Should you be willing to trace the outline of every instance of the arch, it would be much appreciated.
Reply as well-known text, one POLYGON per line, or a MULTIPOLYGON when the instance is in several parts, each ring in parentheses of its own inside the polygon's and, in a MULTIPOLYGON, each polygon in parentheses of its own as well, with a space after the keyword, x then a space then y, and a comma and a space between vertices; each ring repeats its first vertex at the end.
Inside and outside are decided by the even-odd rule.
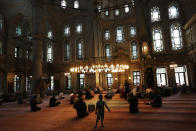
POLYGON ((134 41, 131 41, 130 47, 130 51, 131 59, 134 60, 138 59, 139 55, 139 51, 138 44, 136 40, 132 40, 134 41))
POLYGON ((71 56, 71 45, 70 47, 71 43, 70 45, 70 40, 66 39, 64 42, 64 52, 63 50, 64 54, 64 61, 66 61, 70 60, 71 56))
POLYGON ((74 8, 79 8, 80 4, 79 5, 79 0, 74 0, 74 8))
POLYGON ((49 41, 47 44, 47 61, 48 63, 52 63, 53 61, 53 43, 49 41))
POLYGON ((151 8, 151 22, 161 21, 160 20, 160 12, 159 7, 155 6, 151 8))
POLYGON ((76 33, 81 34, 83 31, 83 24, 82 23, 78 23, 75 28, 76 28, 76 33))
POLYGON ((67 1, 65 0, 61 0, 61 8, 65 9, 67 6, 67 1))
POLYGON ((173 51, 174 50, 178 50, 182 49, 183 45, 182 40, 182 34, 181 25, 177 22, 173 23, 172 23, 170 27, 171 38, 172 46, 173 51))
POLYGON ((111 45, 109 44, 105 44, 105 56, 108 58, 112 56, 112 54, 111 45))
POLYGON ((163 40, 161 27, 157 26, 152 29, 153 43, 153 50, 156 52, 162 52, 164 48, 163 44, 163 40))
POLYGON ((77 48, 76 54, 78 59, 80 59, 84 58, 84 40, 79 38, 79 39, 76 40, 76 50, 77 48))
POLYGON ((131 37, 136 37, 137 33, 137 30, 135 25, 132 25, 128 28, 130 29, 129 32, 131 37))
POLYGON ((168 8, 168 12, 169 18, 170 19, 178 18, 179 16, 179 7, 177 3, 176 2, 172 2, 169 6, 168 8))
POLYGON ((124 40, 124 27, 122 25, 118 25, 115 27, 116 39, 117 44, 118 43, 122 43, 124 40))
POLYGON ((71 31, 70 26, 69 24, 65 24, 64 27, 64 34, 63 32, 64 36, 70 36, 71 32, 70 29, 71 31))
POLYGON ((107 28, 104 32, 104 38, 105 40, 109 40, 111 36, 110 30, 108 29, 107 28))

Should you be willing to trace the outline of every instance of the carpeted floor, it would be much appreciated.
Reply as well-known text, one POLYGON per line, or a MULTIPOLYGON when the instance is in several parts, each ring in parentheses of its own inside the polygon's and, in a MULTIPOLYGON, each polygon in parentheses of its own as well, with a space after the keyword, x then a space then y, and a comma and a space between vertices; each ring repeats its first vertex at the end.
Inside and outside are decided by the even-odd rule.
MULTIPOLYGON (((105 116, 104 123, 105 127, 103 128, 100 127, 100 122, 97 129, 94 129, 94 125, 96 120, 96 116, 94 112, 91 113, 86 117, 82 119, 76 119, 76 112, 71 104, 66 100, 62 100, 60 106, 51 108, 48 107, 48 99, 45 99, 43 104, 41 106, 42 110, 38 112, 31 112, 28 103, 20 105, 13 103, 5 104, 0 106, 0 131, 92 131, 96 130, 111 131, 171 131, 196 131, 196 94, 177 94, 169 97, 163 98, 163 106, 160 108, 153 108, 150 106, 144 104, 144 100, 139 100, 139 113, 135 114, 129 114, 128 104, 125 100, 120 98, 118 94, 111 100, 105 100, 108 105, 111 109, 111 112, 106 111, 105 116)), ((96 103, 97 99, 97 95, 95 98, 91 100, 86 101, 87 104, 96 103)))

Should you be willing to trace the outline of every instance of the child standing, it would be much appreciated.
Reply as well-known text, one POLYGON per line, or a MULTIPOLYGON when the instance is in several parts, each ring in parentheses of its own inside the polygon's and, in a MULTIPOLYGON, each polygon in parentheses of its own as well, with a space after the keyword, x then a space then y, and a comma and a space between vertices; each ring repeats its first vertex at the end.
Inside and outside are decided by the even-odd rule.
POLYGON ((110 113, 110 110, 108 106, 106 104, 102 99, 103 99, 103 95, 99 95, 99 101, 97 101, 96 106, 95 114, 96 113, 97 114, 97 118, 95 128, 97 128, 98 121, 100 120, 100 116, 101 118, 101 127, 105 127, 103 126, 104 112, 104 105, 108 110, 110 113))

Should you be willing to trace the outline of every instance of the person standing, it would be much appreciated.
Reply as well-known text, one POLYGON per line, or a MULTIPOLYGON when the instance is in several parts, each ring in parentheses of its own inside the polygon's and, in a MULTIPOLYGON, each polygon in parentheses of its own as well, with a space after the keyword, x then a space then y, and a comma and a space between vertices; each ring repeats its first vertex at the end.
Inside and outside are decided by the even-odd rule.
POLYGON ((125 99, 127 99, 127 97, 130 91, 129 86, 130 85, 128 81, 126 80, 124 84, 125 88, 125 99))
POLYGON ((95 112, 97 115, 96 123, 95 128, 97 128, 98 121, 100 120, 100 116, 101 118, 101 127, 104 127, 103 123, 104 115, 104 105, 108 110, 110 113, 110 110, 106 103, 101 99, 103 99, 103 95, 99 95, 99 101, 97 101, 96 106, 95 112))
POLYGON ((137 96, 134 96, 133 93, 131 93, 129 99, 128 98, 129 106, 129 112, 132 113, 137 113, 138 111, 138 100, 137 96))

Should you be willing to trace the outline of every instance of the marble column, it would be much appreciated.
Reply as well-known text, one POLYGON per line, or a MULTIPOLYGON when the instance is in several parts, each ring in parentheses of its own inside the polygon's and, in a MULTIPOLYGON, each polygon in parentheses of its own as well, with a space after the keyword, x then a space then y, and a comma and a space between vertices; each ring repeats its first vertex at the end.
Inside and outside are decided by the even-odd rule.
POLYGON ((145 7, 147 3, 146 0, 135 0, 136 17, 136 19, 137 23, 136 21, 137 28, 137 32, 139 33, 137 33, 140 40, 145 40, 145 41, 149 39, 150 38, 147 28, 147 22, 145 17, 146 17, 145 13, 146 14, 145 10, 147 8, 145 7))
POLYGON ((32 91, 33 93, 38 94, 40 93, 39 85, 39 81, 42 75, 42 66, 43 58, 42 60, 43 51, 42 49, 43 39, 42 35, 44 34, 43 31, 44 26, 43 22, 44 24, 43 19, 44 19, 43 8, 41 4, 39 4, 40 0, 33 0, 32 3, 32 23, 33 41, 33 63, 32 82, 33 86, 31 87, 33 88, 32 91))

